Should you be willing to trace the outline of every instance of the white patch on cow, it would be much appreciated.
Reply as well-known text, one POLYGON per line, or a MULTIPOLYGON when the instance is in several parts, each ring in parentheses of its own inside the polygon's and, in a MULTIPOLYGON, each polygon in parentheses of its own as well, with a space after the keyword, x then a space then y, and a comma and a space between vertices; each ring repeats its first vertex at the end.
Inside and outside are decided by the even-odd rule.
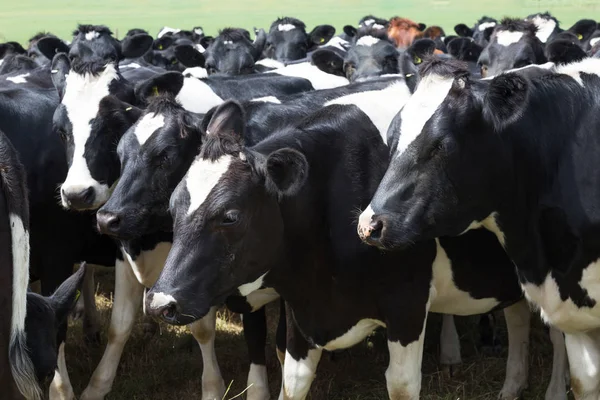
POLYGON ((198 79, 203 79, 208 77, 208 73, 206 69, 202 67, 190 67, 192 68, 187 68, 181 73, 186 77, 192 77, 198 79))
POLYGON ((4 59, 0 59, 0 67, 4 61, 4 59))
POLYGON ((252 292, 246 296, 246 302, 252 307, 252 312, 256 311, 262 307, 276 300, 280 297, 278 293, 272 288, 262 288, 264 289, 259 289, 252 292))
POLYGON ((203 159, 198 156, 189 169, 185 179, 186 186, 190 197, 190 204, 187 215, 191 214, 201 206, 208 196, 211 191, 228 169, 233 157, 230 155, 225 155, 214 161, 203 159))
POLYGON ((296 360, 287 350, 283 367, 283 389, 288 399, 305 399, 308 393, 316 372, 322 353, 322 349, 309 349, 306 357, 302 359, 296 360))
POLYGON ((519 40, 523 37, 524 33, 522 32, 513 32, 505 30, 504 31, 500 31, 496 33, 496 39, 498 44, 506 47, 512 44, 519 42, 519 40))
POLYGON ((354 346, 368 336, 372 332, 379 327, 385 327, 384 323, 380 321, 372 319, 363 319, 353 326, 345 333, 341 336, 330 341, 323 346, 323 348, 329 351, 348 348, 354 346))
POLYGON ((224 39, 223 44, 228 45, 232 45, 233 43, 233 41, 229 40, 225 40, 224 39))
POLYGON ((180 92, 176 95, 176 100, 188 111, 205 114, 213 107, 221 104, 223 101, 210 87, 205 81, 195 78, 184 78, 184 82, 180 92))
POLYGON ((388 349, 390 357, 389 365, 385 373, 387 387, 389 395, 391 399, 418 399, 421 386, 421 370, 425 330, 424 327, 418 339, 404 347, 400 342, 388 341, 388 349))
POLYGON ((440 336, 440 364, 445 365, 456 365, 461 363, 460 339, 457 332, 453 315, 443 314, 442 326, 440 336))
POLYGON ((487 217, 481 221, 474 221, 460 234, 463 234, 470 230, 475 229, 484 228, 493 233, 497 238, 502 246, 505 247, 505 234, 501 230, 497 222, 498 215, 495 211, 487 217))
POLYGON ((481 32, 491 27, 495 27, 497 23, 492 21, 488 22, 485 22, 481 24, 478 26, 478 30, 481 32))
POLYGON ((370 225, 374 211, 370 203, 367 208, 360 214, 357 227, 358 231, 360 237, 367 237, 370 232, 370 225))
POLYGON ((148 113, 141 118, 137 123, 135 130, 135 135, 140 146, 142 146, 152 135, 156 130, 164 126, 165 122, 164 115, 158 114, 148 113))
POLYGON ((592 331, 572 333, 565 334, 565 342, 569 360, 571 376, 571 382, 577 382, 577 398, 584 400, 594 400, 600 398, 600 330, 597 329, 592 331))
POLYGON ((85 39, 89 41, 99 37, 100 35, 100 33, 96 31, 90 31, 86 33, 85 34, 85 39))
POLYGON ((592 47, 596 45, 600 40, 600 37, 598 37, 590 39, 590 46, 592 47))
POLYGON ((402 122, 401 131, 397 148, 398 154, 402 154, 406 149, 421 133, 425 125, 445 99, 452 87, 453 79, 433 74, 428 74, 419 83, 415 92, 410 99, 405 105, 401 112, 402 122))
POLYGON ((175 299, 170 295, 159 292, 154 294, 150 306, 150 308, 154 310, 175 302, 175 299))
POLYGON ((516 399, 520 397, 522 391, 527 387, 529 367, 529 354, 530 326, 531 312, 527 303, 524 299, 504 309, 504 313, 508 332, 508 339, 509 347, 505 381, 499 397, 501 399, 516 399))
POLYGON ((269 393, 268 378, 267 369, 265 365, 261 365, 253 363, 251 363, 246 386, 248 389, 247 399, 267 399, 270 397, 269 393))
POLYGON ((357 46, 363 46, 370 47, 379 42, 380 40, 381 39, 368 35, 360 37, 356 43, 357 46))
POLYGON ((379 131, 383 141, 387 144, 387 135, 389 126, 393 119, 411 97, 410 91, 404 80, 392 83, 384 89, 380 90, 368 91, 350 94, 328 102, 323 106, 328 106, 334 104, 352 104, 357 106, 364 112, 379 131))
POLYGON ((255 291, 259 289, 263 286, 263 282, 266 275, 266 273, 265 273, 254 281, 249 283, 244 284, 238 287, 238 291, 242 296, 246 296, 255 291))
POLYGON ((263 102, 268 103, 281 104, 281 101, 274 96, 266 96, 264 97, 256 98, 251 100, 251 102, 263 102))
POLYGON ((175 34, 180 32, 182 30, 180 29, 173 28, 167 27, 163 27, 157 35, 157 38, 161 38, 164 35, 170 32, 171 33, 175 34))
POLYGON ((202 54, 205 53, 206 49, 200 44, 195 44, 194 47, 196 50, 202 54))
POLYGON ((152 287, 157 280, 164 266, 168 254, 171 248, 172 244, 171 242, 159 242, 153 249, 141 251, 134 261, 129 253, 122 249, 122 252, 130 266, 133 273, 139 283, 145 287, 152 287))
POLYGON ((260 60, 255 63, 256 65, 260 65, 268 68, 272 68, 276 69, 285 67, 285 64, 277 60, 270 58, 265 58, 260 60))
POLYGON ((202 29, 200 28, 195 28, 194 31, 194 33, 198 35, 199 36, 203 35, 204 33, 202 29))
POLYGON ((552 19, 545 19, 538 15, 530 20, 535 24, 538 29, 536 35, 542 43, 546 43, 550 36, 554 31, 557 25, 556 21, 552 19))
POLYGON ((71 400, 75 398, 72 386, 70 381, 66 364, 65 349, 65 344, 64 342, 60 344, 57 359, 57 368, 49 389, 49 398, 52 399, 71 400))
POLYGON ((586 59, 576 62, 570 64, 562 65, 557 66, 555 71, 559 74, 565 74, 570 76, 578 82, 582 87, 584 84, 580 74, 583 73, 587 74, 600 76, 600 59, 596 58, 586 58, 586 59))
POLYGON ((115 65, 111 63, 97 76, 90 74, 78 74, 72 71, 66 76, 65 85, 65 92, 62 102, 72 126, 74 149, 72 162, 65 181, 62 185, 61 195, 63 207, 67 208, 68 204, 63 192, 67 194, 75 194, 92 187, 95 192, 95 201, 91 208, 97 208, 107 201, 110 194, 110 186, 97 181, 92 177, 84 155, 85 145, 91 133, 91 120, 96 117, 99 109, 99 104, 102 99, 110 94, 109 89, 111 82, 119 78, 115 65))
POLYGON ((304 78, 310 81, 315 90, 328 89, 348 85, 349 81, 344 77, 333 75, 322 71, 317 67, 309 62, 303 62, 305 63, 292 64, 282 68, 271 71, 268 73, 274 73, 285 76, 291 76, 304 78))
POLYGON ((11 340, 15 338, 20 333, 24 332, 25 326, 27 289, 29 282, 29 251, 30 247, 29 234, 20 216, 13 213, 9 213, 9 219, 11 234, 11 243, 13 268, 12 293, 12 311, 11 334, 11 340))
POLYGON ((349 42, 345 40, 338 36, 334 36, 336 37, 331 38, 328 42, 318 47, 332 47, 336 48, 345 52, 349 46, 349 42))
POLYGON ((444 249, 440 244, 438 239, 436 239, 436 256, 432 266, 433 277, 432 278, 432 285, 436 291, 436 296, 431 305, 431 311, 445 314, 462 315, 472 315, 486 312, 498 305, 500 303, 494 298, 489 298, 475 299, 467 292, 461 290, 456 286, 453 276, 452 262, 444 249))
POLYGON ((378 24, 374 23, 376 24, 373 24, 372 28, 375 29, 384 29, 385 27, 384 25, 378 24))
MULTIPOLYGON (((557 65, 552 62, 546 62, 548 63, 540 64, 530 64, 526 66, 512 69, 500 72, 499 75, 511 73, 518 72, 528 69, 535 68, 546 70, 553 70, 556 66, 557 65)), ((494 75, 492 76, 488 76, 484 78, 479 79, 485 81, 492 80, 498 75, 494 75)))
POLYGON ((372 25, 375 21, 374 19, 366 19, 368 20, 364 20, 362 24, 359 25, 363 26, 368 26, 372 25))
POLYGON ((296 29, 296 26, 292 24, 279 24, 278 27, 278 31, 285 32, 290 31, 296 29))
POLYGON ((137 63, 134 62, 130 63, 122 65, 119 66, 120 69, 124 69, 131 68, 135 69, 142 68, 140 67, 142 66, 137 63))
POLYGON ((552 373, 550 382, 548 385, 545 396, 545 400, 563 400, 566 384, 569 379, 567 378, 568 370, 568 363, 565 344, 565 338, 563 333, 554 327, 549 327, 549 334, 553 347, 552 373))
POLYGON ((27 81, 25 78, 31 75, 29 74, 31 73, 27 73, 19 75, 12 77, 8 77, 5 79, 13 82, 13 83, 17 84, 26 83, 27 81))

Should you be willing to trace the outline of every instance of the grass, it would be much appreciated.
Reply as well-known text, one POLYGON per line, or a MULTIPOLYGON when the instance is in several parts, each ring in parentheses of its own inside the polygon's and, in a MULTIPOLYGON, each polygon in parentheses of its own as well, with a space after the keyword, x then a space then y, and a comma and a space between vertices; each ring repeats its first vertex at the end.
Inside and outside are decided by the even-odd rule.
POLYGON ((499 18, 503 16, 525 16, 536 12, 550 10, 567 27, 582 18, 591 18, 600 15, 600 0, 373 0, 369 1, 353 0, 302 0, 270 0, 250 1, 228 0, 211 1, 205 0, 102 0, 98 1, 68 0, 47 1, 41 0, 4 1, 0 15, 0 41, 13 40, 24 42, 36 32, 41 30, 50 31, 67 39, 77 23, 106 24, 121 38, 128 29, 135 27, 143 28, 154 34, 164 25, 189 29, 195 26, 202 26, 210 34, 215 34, 218 29, 228 26, 251 28, 256 27, 267 28, 277 16, 293 16, 304 20, 310 29, 316 24, 330 23, 340 30, 346 24, 355 24, 363 15, 372 14, 384 17, 399 15, 432 25, 442 25, 449 35, 454 25, 461 22, 471 25, 484 14, 499 18))
MULTIPOLYGON (((201 391, 200 381, 202 364, 199 348, 185 328, 160 325, 160 332, 148 338, 138 322, 124 352, 112 391, 106 398, 110 400, 140 400, 199 399, 201 391)), ((457 318, 457 325, 461 338, 463 363, 452 378, 441 372, 437 361, 441 318, 433 314, 429 321, 423 363, 422 400, 495 400, 503 383, 506 359, 506 346, 499 355, 479 351, 476 325, 473 318, 457 318)), ((333 359, 329 353, 324 353, 309 396, 310 400, 370 400, 387 399, 384 374, 388 361, 385 333, 380 331, 350 350, 335 353, 333 359)), ((112 302, 113 274, 110 269, 97 273, 97 302, 101 311, 104 324, 101 346, 90 347, 83 342, 80 322, 71 323, 66 352, 68 369, 77 396, 81 394, 104 351, 112 302)), ((239 316, 222 309, 219 313, 216 352, 224 379, 231 388, 226 398, 231 399, 245 389, 248 364, 239 316)), ((536 318, 531 337, 530 382, 525 398, 529 400, 543 399, 551 371, 552 347, 541 323, 536 318)), ((280 367, 275 354, 274 335, 278 313, 278 304, 268 308, 269 334, 267 349, 267 364, 272 399, 277 399, 281 383, 280 367)), ((501 336, 506 343, 506 332, 501 330, 501 336)))

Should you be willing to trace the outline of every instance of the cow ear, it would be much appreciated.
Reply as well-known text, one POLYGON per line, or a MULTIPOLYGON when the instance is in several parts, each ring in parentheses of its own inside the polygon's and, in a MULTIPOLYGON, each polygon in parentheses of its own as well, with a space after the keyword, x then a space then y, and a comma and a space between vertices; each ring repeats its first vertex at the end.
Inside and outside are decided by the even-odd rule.
POLYGON ((124 58, 138 58, 142 56, 152 48, 153 43, 153 39, 150 35, 141 33, 139 34, 131 35, 124 38, 121 44, 121 51, 124 58))
POLYGON ((315 51, 312 55, 312 60, 314 65, 322 71, 330 74, 345 77, 344 70, 343 71, 344 60, 341 56, 331 49, 324 48, 315 51))
POLYGON ((546 45, 545 54, 548 60, 556 64, 566 64, 582 60, 588 56, 579 45, 567 40, 554 40, 550 43, 546 45))
POLYGON ((356 28, 350 25, 345 25, 347 26, 344 26, 343 30, 346 35, 351 38, 355 37, 357 33, 358 32, 356 28))
POLYGON ((135 95, 137 100, 142 103, 147 103, 149 99, 162 93, 169 93, 175 96, 179 93, 184 83, 184 77, 180 72, 172 71, 156 76, 150 78, 138 84, 135 89, 135 95))
POLYGON ((228 100, 217 107, 216 109, 205 116, 204 121, 208 120, 208 124, 203 122, 203 131, 209 137, 214 135, 219 136, 229 136, 233 135, 243 140, 245 127, 245 115, 243 107, 237 102, 232 100, 228 100))
MULTIPOLYGON (((81 264, 81 265, 78 271, 61 284, 59 287, 49 299, 49 302, 55 314, 56 320, 59 324, 65 322, 69 314, 79 297, 84 278, 87 274, 91 274, 93 274, 93 269, 87 267, 85 262, 81 264)), ((88 275, 87 278, 91 278, 91 275, 88 275)))
POLYGON ((423 23, 418 23, 418 28, 420 31, 424 31, 427 27, 427 25, 423 23))
POLYGON ((465 24, 463 23, 456 25, 454 28, 454 30, 458 36, 463 37, 472 37, 474 33, 474 31, 465 24))
POLYGON ((200 67, 204 68, 205 64, 205 59, 202 53, 201 53, 195 48, 192 45, 186 44, 182 45, 175 46, 175 56, 179 62, 187 68, 200 67))
POLYGON ((584 41, 589 39, 596 30, 598 26, 597 22, 593 20, 587 19, 583 19, 576 22, 572 27, 568 29, 568 31, 574 33, 579 41, 584 41))
POLYGON ((501 131, 507 126, 515 122, 521 118, 527 106, 527 102, 529 90, 529 84, 525 77, 512 73, 508 73, 500 75, 493 79, 484 97, 483 112, 483 117, 491 123, 496 131, 501 131))
POLYGON ((336 31, 334 27, 330 25, 317 25, 309 34, 309 47, 314 46, 324 45, 334 36, 336 31))
POLYGON ((483 33, 484 39, 488 42, 490 41, 492 33, 494 32, 495 28, 496 27, 489 27, 485 29, 483 33))
POLYGON ((272 153, 268 156, 265 164, 266 172, 266 181, 267 189, 273 193, 284 196, 293 196, 299 192, 307 179, 309 166, 305 156, 298 151, 290 148, 283 148, 272 153))
POLYGON ((153 47, 156 50, 164 50, 171 46, 174 41, 173 37, 169 35, 166 35, 154 40, 153 47))
POLYGON ((62 99, 64 95, 66 76, 70 70, 70 62, 68 56, 64 53, 60 53, 55 55, 52 61, 51 68, 51 78, 54 85, 58 93, 60 99, 62 99))
POLYGON ((43 37, 37 42, 37 46, 39 50, 44 56, 50 60, 52 60, 56 54, 61 52, 68 53, 70 49, 68 45, 60 39, 55 37, 43 37))
POLYGON ((0 46, 0 58, 2 58, 10 51, 11 53, 20 54, 24 54, 27 52, 26 51, 19 43, 15 42, 7 42, 5 43, 1 43, 0 46))
POLYGON ((214 42, 215 38, 211 36, 204 36, 204 37, 200 39, 200 44, 204 49, 208 49, 210 45, 214 42))

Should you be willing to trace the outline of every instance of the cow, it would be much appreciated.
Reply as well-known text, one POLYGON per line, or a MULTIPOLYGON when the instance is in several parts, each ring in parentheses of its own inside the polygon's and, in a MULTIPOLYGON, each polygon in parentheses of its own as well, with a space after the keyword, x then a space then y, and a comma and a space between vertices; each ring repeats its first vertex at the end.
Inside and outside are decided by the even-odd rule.
POLYGON ((7 42, 5 43, 0 43, 0 65, 1 65, 5 57, 12 54, 25 54, 26 50, 17 42, 7 42))
POLYGON ((54 52, 68 52, 69 48, 67 44, 52 34, 47 32, 40 32, 35 35, 29 39, 29 42, 27 52, 27 56, 33 60, 38 66, 45 66, 50 64, 52 60, 52 57, 48 57, 38 48, 38 44, 41 39, 48 38, 52 38, 55 47, 54 52))
POLYGON ((490 39, 490 41, 481 54, 478 62, 481 67, 481 77, 495 76, 501 72, 515 68, 519 68, 533 64, 544 64, 547 60, 544 54, 544 47, 542 43, 536 35, 537 28, 532 22, 515 19, 505 18, 495 28, 490 39))
POLYGON ((257 33, 253 43, 250 39, 250 35, 247 30, 238 28, 225 28, 219 32, 219 34, 206 50, 205 54, 206 62, 206 68, 209 75, 218 73, 228 75, 253 74, 255 62, 259 60, 264 49, 267 38, 266 33, 261 28, 257 33))
POLYGON ((388 27, 388 34, 390 38, 395 44, 398 49, 407 49, 415 40, 423 37, 423 32, 426 28, 425 24, 415 22, 407 18, 393 17, 390 21, 388 27))
POLYGON ((335 34, 335 28, 330 25, 318 25, 309 33, 306 32, 306 25, 301 21, 295 18, 287 17, 279 18, 272 23, 268 32, 265 47, 263 51, 263 56, 282 62, 296 61, 306 57, 307 53, 328 42, 335 34))
POLYGON ((488 44, 492 33, 495 28, 498 24, 497 20, 490 17, 484 16, 478 20, 473 27, 474 28, 469 28, 466 24, 462 23, 455 26, 454 30, 459 37, 464 37, 473 39, 477 45, 484 47, 488 44))
POLYGON ((594 246, 596 234, 593 228, 596 220, 597 177, 593 172, 598 124, 595 115, 600 106, 597 95, 600 85, 600 59, 586 59, 576 63, 551 68, 531 67, 479 82, 470 80, 459 64, 430 61, 422 69, 423 78, 438 82, 437 89, 429 88, 430 105, 409 124, 402 148, 407 149, 395 157, 371 203, 375 239, 388 248, 403 248, 410 244, 438 236, 455 236, 475 227, 484 227, 494 233, 516 266, 520 284, 526 296, 539 310, 544 321, 566 333, 566 343, 571 372, 571 385, 577 399, 596 399, 600 393, 600 380, 597 373, 600 354, 596 279, 598 251, 594 246))
POLYGON ((535 34, 542 43, 546 43, 552 40, 555 36, 563 31, 560 27, 559 21, 553 16, 549 12, 540 13, 532 14, 526 17, 525 20, 534 23, 537 29, 535 34))
POLYGON ((389 24, 389 20, 381 18, 371 15, 367 15, 359 20, 358 25, 358 29, 351 25, 345 25, 343 29, 344 33, 341 38, 349 42, 358 36, 363 35, 364 31, 371 29, 384 29, 387 31, 389 24))
POLYGON ((515 277, 514 268, 492 234, 481 231, 462 238, 416 244, 403 252, 383 252, 361 243, 351 223, 356 218, 355 210, 367 204, 386 168, 389 151, 372 120, 356 106, 336 104, 321 109, 293 128, 280 130, 254 146, 244 145, 244 114, 240 105, 229 100, 216 110, 208 123, 201 151, 171 197, 170 210, 174 220, 174 242, 161 275, 146 296, 146 312, 171 324, 185 324, 200 318, 229 294, 241 292, 249 287, 272 286, 286 301, 289 320, 282 395, 290 399, 304 399, 308 393, 323 349, 331 351, 353 346, 378 327, 387 327, 390 362, 386 375, 389 398, 418 398, 425 322, 429 311, 462 314, 478 313, 506 305, 512 347, 506 382, 500 398, 513 400, 527 384, 527 353, 521 343, 527 341, 529 310, 515 277), (461 250, 470 240, 481 253, 461 250), (456 284, 448 277, 459 274, 469 279, 456 284))

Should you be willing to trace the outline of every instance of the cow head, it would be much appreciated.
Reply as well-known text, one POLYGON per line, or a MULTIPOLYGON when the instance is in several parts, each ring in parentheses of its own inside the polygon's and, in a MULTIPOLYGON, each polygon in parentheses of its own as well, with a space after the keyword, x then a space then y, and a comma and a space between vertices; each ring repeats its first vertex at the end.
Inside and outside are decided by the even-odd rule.
POLYGON ((419 80, 419 68, 426 59, 434 55, 436 48, 435 42, 430 39, 418 39, 407 49, 400 54, 399 59, 399 66, 400 72, 405 78, 407 84, 412 94, 415 89, 419 80))
POLYGON ((473 28, 469 28, 466 24, 462 23, 455 26, 454 29, 456 33, 460 37, 464 37, 471 38, 480 46, 485 47, 489 42, 489 40, 493 31, 498 24, 498 22, 496 19, 484 16, 476 22, 473 28))
POLYGON ((537 30, 536 26, 532 22, 516 19, 504 19, 495 29, 490 40, 490 42, 481 54, 478 63, 480 64, 482 77, 493 76, 505 71, 512 69, 519 68, 532 64, 542 64, 546 62, 543 46, 536 34, 537 30))
POLYGON ((335 33, 335 28, 330 25, 320 25, 315 27, 311 32, 307 34, 305 24, 301 21, 294 18, 286 17, 277 19, 270 27, 264 52, 265 57, 274 59, 283 62, 293 61, 306 58, 308 52, 326 43, 332 38, 335 33))
POLYGON ((238 292, 245 295, 261 286, 261 277, 280 261, 283 249, 283 221, 278 201, 282 197, 294 195, 301 189, 308 175, 308 165, 305 156, 293 149, 279 149, 265 156, 245 148, 243 142, 245 120, 242 108, 231 100, 220 105, 210 119, 201 151, 171 197, 171 211, 174 221, 174 243, 161 275, 146 297, 146 312, 173 324, 185 324, 204 316, 213 304, 221 304, 228 295, 238 292), (269 243, 267 251, 263 243, 269 243))
POLYGON ((259 59, 263 51, 267 38, 266 33, 262 29, 258 31, 254 42, 251 41, 249 32, 244 29, 226 28, 221 31, 205 52, 206 66, 209 74, 220 73, 230 75, 248 74, 253 72, 255 62, 259 59))
POLYGON ((540 13, 529 15, 525 20, 533 23, 537 27, 536 35, 542 43, 546 43, 552 39, 555 35, 561 31, 558 20, 549 13, 545 11, 544 13, 540 13))
POLYGON ((6 57, 13 54, 26 54, 26 51, 19 43, 15 42, 7 42, 5 43, 0 43, 0 63, 6 57))
POLYGON ((29 39, 29 43, 27 51, 27 56, 31 58, 38 66, 43 66, 48 64, 51 62, 54 55, 59 52, 69 53, 69 49, 68 45, 51 33, 41 32, 29 39), (38 46, 38 43, 44 38, 49 38, 43 42, 45 46, 53 46, 52 50, 48 51, 45 48, 43 52, 38 46), (47 57, 45 53, 51 54, 51 57, 47 57))
POLYGON ((407 18, 393 17, 390 21, 388 28, 388 34, 390 38, 396 45, 399 49, 406 49, 417 39, 423 37, 423 32, 426 27, 425 24, 415 22, 407 18))
POLYGON ((60 285, 53 295, 45 297, 32 292, 27 293, 27 310, 25 325, 27 347, 35 369, 36 375, 41 384, 49 383, 54 376, 57 365, 58 348, 57 343, 57 337, 60 328, 66 321, 76 302, 87 269, 84 262, 77 272, 60 285))
POLYGON ((173 222, 168 211, 170 197, 176 186, 181 180, 197 153, 201 139, 200 127, 201 119, 198 115, 186 111, 174 98, 175 93, 165 92, 150 99, 148 106, 140 118, 127 132, 120 141, 117 151, 121 165, 121 176, 109 200, 97 213, 98 228, 100 232, 126 240, 161 231, 172 231, 173 222))

